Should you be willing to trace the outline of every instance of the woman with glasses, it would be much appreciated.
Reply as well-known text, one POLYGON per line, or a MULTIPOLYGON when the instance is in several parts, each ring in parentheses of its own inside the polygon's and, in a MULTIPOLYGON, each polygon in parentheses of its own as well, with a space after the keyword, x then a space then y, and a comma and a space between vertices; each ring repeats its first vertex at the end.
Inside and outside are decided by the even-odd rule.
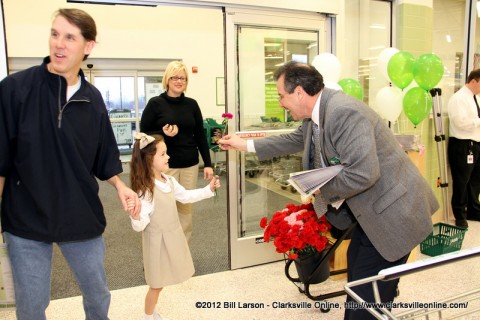
MULTIPOLYGON (((199 167, 199 152, 204 162, 203 176, 205 180, 211 180, 213 176, 213 171, 208 144, 203 125, 203 117, 199 106, 196 100, 185 96, 188 83, 188 74, 186 65, 180 61, 173 61, 168 64, 162 81, 164 92, 157 96, 150 99, 143 112, 140 125, 140 131, 149 134, 160 134, 164 136, 169 156, 169 169, 167 174, 172 176, 183 186, 187 189, 196 189, 199 167)), ((179 218, 186 237, 190 243, 192 231, 192 204, 177 203, 179 218)))

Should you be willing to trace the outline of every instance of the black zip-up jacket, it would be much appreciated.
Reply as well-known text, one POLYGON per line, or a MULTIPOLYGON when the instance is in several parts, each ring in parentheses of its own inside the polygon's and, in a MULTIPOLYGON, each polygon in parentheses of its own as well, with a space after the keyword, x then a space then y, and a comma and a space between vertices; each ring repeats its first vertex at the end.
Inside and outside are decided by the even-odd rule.
POLYGON ((96 178, 106 180, 122 172, 122 168, 115 138, 104 102, 99 91, 85 80, 83 73, 80 69, 81 88, 66 102, 66 80, 61 76, 48 72, 47 67, 50 60, 47 56, 42 64, 14 74, 0 82, 0 176, 6 177, 1 208, 1 220, 2 230, 24 238, 40 241, 53 242, 83 240, 93 238, 102 234, 106 226, 106 221, 102 205, 98 195, 99 187, 96 178))

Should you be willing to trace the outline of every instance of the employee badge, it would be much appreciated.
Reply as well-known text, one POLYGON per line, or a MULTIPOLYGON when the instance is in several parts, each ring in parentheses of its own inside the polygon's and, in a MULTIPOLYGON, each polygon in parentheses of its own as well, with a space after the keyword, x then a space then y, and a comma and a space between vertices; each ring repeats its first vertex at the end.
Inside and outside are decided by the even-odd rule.
POLYGON ((474 162, 474 158, 473 154, 469 154, 468 156, 467 154, 467 164, 473 164, 474 162))

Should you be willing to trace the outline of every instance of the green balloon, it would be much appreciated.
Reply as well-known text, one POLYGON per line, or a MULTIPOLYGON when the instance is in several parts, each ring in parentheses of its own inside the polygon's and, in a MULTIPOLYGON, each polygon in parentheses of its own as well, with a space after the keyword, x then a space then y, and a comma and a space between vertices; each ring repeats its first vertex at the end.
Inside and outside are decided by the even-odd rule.
POLYGON ((363 89, 359 82, 356 80, 350 78, 346 78, 339 81, 338 83, 344 92, 344 93, 353 97, 361 101, 363 101, 364 93, 363 89))
POLYGON ((418 85, 422 88, 428 91, 433 88, 439 83, 443 76, 444 71, 444 67, 442 62, 440 58, 434 54, 423 54, 416 60, 413 68, 413 72, 414 78, 418 85))
POLYGON ((415 58, 410 52, 400 51, 393 55, 390 59, 387 66, 387 71, 390 79, 393 84, 402 89, 406 88, 413 80, 413 66, 415 62, 415 58))
POLYGON ((426 118, 429 113, 430 113, 432 105, 432 97, 430 93, 419 87, 414 87, 409 90, 405 95, 403 99, 403 109, 405 114, 408 118, 415 126, 419 124, 422 120, 426 118))

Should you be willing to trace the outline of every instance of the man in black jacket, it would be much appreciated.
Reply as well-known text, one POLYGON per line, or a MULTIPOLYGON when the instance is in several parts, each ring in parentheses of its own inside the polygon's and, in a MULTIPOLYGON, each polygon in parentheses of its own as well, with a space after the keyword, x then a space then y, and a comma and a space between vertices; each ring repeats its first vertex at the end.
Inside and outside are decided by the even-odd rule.
POLYGON ((52 243, 57 243, 74 274, 82 292, 86 319, 108 319, 110 293, 107 287, 104 265, 105 247, 102 235, 106 226, 105 216, 98 194, 98 185, 96 178, 108 181, 117 191, 123 206, 127 211, 127 201, 136 205, 128 212, 133 216, 138 215, 140 207, 138 196, 122 182, 118 175, 122 170, 118 149, 105 105, 99 91, 86 81, 80 66, 83 60, 87 58, 95 44, 96 28, 94 20, 85 11, 74 9, 60 9, 56 14, 52 25, 49 42, 50 54, 42 64, 14 74, 0 82, 0 185, 2 230, 11 260, 18 320, 45 319, 45 310, 49 303, 52 250, 52 243))

